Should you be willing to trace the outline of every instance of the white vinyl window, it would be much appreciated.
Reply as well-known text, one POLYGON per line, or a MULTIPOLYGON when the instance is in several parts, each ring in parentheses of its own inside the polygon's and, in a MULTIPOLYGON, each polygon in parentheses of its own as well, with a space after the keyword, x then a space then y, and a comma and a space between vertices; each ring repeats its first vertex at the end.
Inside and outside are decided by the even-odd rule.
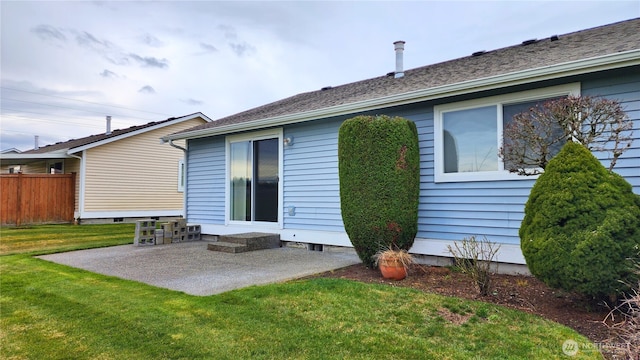
POLYGON ((185 170, 185 164, 184 160, 179 160, 178 169, 178 192, 184 192, 185 186, 186 177, 185 170))
POLYGON ((537 104, 550 99, 571 95, 579 96, 579 83, 570 84, 516 93, 436 106, 434 110, 434 152, 435 182, 489 181, 494 180, 521 179, 525 177, 509 173, 498 155, 504 126, 513 120, 513 116, 537 104))

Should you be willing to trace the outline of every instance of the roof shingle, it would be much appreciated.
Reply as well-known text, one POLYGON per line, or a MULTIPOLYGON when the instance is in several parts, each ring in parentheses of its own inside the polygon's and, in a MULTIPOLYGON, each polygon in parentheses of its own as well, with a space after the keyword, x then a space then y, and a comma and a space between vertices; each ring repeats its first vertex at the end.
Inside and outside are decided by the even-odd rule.
POLYGON ((22 154, 42 154, 62 150, 75 148, 108 139, 117 137, 128 133, 159 125, 184 117, 190 117, 199 113, 192 114, 179 117, 173 117, 163 120, 154 122, 150 122, 146 124, 128 127, 130 128, 113 130, 109 135, 105 133, 92 135, 78 139, 74 139, 49 145, 43 146, 37 149, 34 149, 22 152, 22 154))

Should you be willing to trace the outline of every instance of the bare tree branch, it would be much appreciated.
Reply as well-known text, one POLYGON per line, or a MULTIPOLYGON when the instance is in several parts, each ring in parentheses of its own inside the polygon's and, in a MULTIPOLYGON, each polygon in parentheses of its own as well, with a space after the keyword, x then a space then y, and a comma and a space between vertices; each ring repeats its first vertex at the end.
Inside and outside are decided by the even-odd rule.
POLYGON ((560 149, 566 141, 579 142, 592 151, 609 153, 609 170, 613 169, 619 157, 630 147, 633 140, 632 133, 633 124, 618 101, 597 97, 586 96, 578 97, 569 97, 552 100, 537 105, 522 113, 515 115, 512 122, 505 126, 503 134, 503 145, 499 151, 499 155, 503 160, 508 171, 523 175, 534 175, 542 173, 548 162, 560 149))

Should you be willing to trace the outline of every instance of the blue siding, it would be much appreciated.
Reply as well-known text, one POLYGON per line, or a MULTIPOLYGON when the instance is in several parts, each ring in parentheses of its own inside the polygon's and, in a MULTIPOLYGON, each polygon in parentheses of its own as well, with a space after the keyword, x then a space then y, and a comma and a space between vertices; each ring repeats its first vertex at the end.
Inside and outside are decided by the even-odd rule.
MULTIPOLYGON (((583 83, 582 94, 585 95, 606 97, 620 102, 630 119, 634 121, 633 135, 635 139, 630 148, 619 158, 613 171, 625 177, 628 182, 632 185, 635 193, 640 195, 640 74, 630 73, 623 77, 605 79, 583 83)), ((608 159, 601 159, 605 166, 609 165, 608 159)))
MULTIPOLYGON (((418 129, 420 147, 421 175, 418 238, 446 240, 460 240, 471 235, 485 236, 491 241, 508 244, 519 244, 518 230, 524 215, 524 207, 535 179, 523 178, 518 180, 438 183, 434 183, 434 123, 433 104, 416 104, 374 112, 380 114, 403 116, 415 122, 418 129)), ((294 145, 283 148, 283 229, 314 230, 344 232, 340 209, 337 148, 339 127, 345 119, 352 116, 346 116, 284 126, 284 135, 294 137, 294 145), (289 207, 295 207, 295 216, 288 213, 289 207)), ((190 221, 212 224, 224 224, 225 158, 225 144, 224 137, 189 140, 188 175, 188 216, 190 221)), ((640 193, 640 74, 621 78, 610 78, 582 82, 582 94, 587 95, 600 95, 621 101, 628 114, 635 122, 634 130, 635 142, 619 161, 614 170, 625 177, 634 187, 634 192, 640 193)))
POLYGON ((418 128, 421 163, 421 187, 418 220, 418 238, 446 240, 459 240, 471 235, 483 235, 493 242, 519 244, 518 229, 523 216, 524 204, 527 199, 533 181, 529 180, 484 182, 434 183, 434 120, 433 107, 429 105, 422 108, 413 108, 409 111, 395 112, 390 114, 405 117, 415 122, 418 128))
POLYGON ((340 207, 337 146, 338 140, 338 130, 343 120, 324 120, 315 122, 287 126, 284 131, 285 136, 294 136, 294 146, 284 148, 283 160, 284 168, 283 174, 284 180, 283 186, 284 196, 284 229, 317 230, 344 232, 340 207), (288 215, 289 206, 295 206, 295 216, 288 215))
MULTIPOLYGON (((414 119, 418 124, 421 146, 422 176, 421 197, 419 209, 419 225, 418 238, 450 240, 459 240, 470 235, 483 235, 492 241, 503 243, 519 244, 518 230, 524 215, 524 207, 535 180, 526 179, 506 181, 446 183, 434 183, 433 172, 433 117, 431 113, 429 118, 423 123, 414 119)), ((634 187, 634 192, 640 193, 640 99, 640 75, 621 78, 582 82, 582 94, 587 95, 596 95, 605 96, 620 101, 631 119, 635 120, 634 133, 635 141, 631 148, 619 159, 614 171, 624 176, 634 187)), ((608 166, 608 161, 603 158, 603 163, 608 166)))
POLYGON ((223 137, 195 139, 188 141, 187 176, 187 217, 192 223, 224 224, 225 214, 225 141, 223 137))

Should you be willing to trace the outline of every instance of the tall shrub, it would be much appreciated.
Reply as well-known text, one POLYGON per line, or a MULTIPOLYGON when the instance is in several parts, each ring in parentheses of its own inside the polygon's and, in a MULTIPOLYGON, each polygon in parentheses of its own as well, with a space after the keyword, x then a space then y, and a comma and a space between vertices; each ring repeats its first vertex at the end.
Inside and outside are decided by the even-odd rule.
POLYGON ((631 185, 620 176, 608 170, 581 144, 570 142, 548 164, 544 172, 536 181, 525 207, 525 216, 520 228, 521 248, 530 271, 549 286, 577 292, 596 298, 614 297, 629 289, 626 284, 634 283, 635 276, 631 265, 640 244, 640 196, 633 193, 631 185))
POLYGON ((374 267, 373 255, 382 248, 387 247, 408 250, 412 245, 417 232, 417 220, 419 189, 419 151, 416 124, 406 119, 381 115, 379 116, 359 116, 346 120, 339 129, 338 147, 341 210, 345 229, 357 253, 364 264, 368 267, 374 267))

